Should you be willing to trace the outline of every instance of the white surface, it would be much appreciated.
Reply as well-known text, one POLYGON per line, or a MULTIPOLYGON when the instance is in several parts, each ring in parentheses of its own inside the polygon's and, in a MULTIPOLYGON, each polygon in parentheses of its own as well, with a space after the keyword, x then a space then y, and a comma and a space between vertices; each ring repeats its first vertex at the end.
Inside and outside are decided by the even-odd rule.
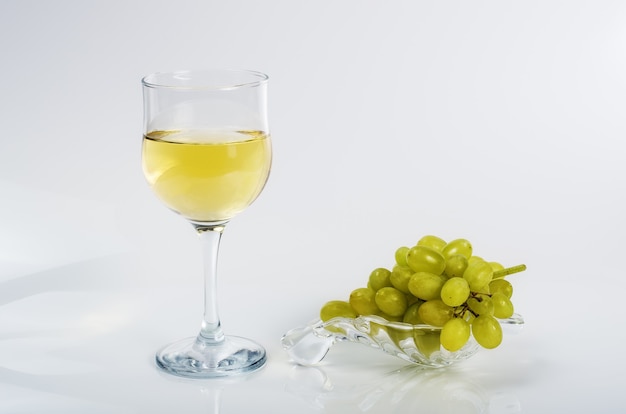
POLYGON ((211 1, 0 1, 0 108, 3 136, 0 152, 0 413, 171 413, 295 413, 485 412, 494 413, 623 413, 624 329, 626 284, 623 273, 626 173, 623 141, 626 131, 626 4, 619 1, 407 1, 385 2, 363 1, 211 1), (272 177, 260 199, 229 226, 223 239, 220 266, 220 310, 226 332, 254 337, 268 348, 269 362, 263 371, 237 382, 181 381, 156 371, 152 352, 168 341, 197 333, 202 306, 199 247, 190 227, 159 204, 145 184, 139 166, 142 107, 139 78, 148 72, 205 67, 255 68, 270 75, 270 117, 275 154, 272 177), (371 268, 388 265, 396 246, 412 243, 426 233, 472 239, 477 254, 509 264, 526 263, 529 271, 515 279, 515 305, 528 323, 522 333, 450 370, 421 372, 359 345, 340 344, 317 369, 292 366, 279 346, 282 333, 313 318, 324 301, 344 297, 364 282, 371 268))

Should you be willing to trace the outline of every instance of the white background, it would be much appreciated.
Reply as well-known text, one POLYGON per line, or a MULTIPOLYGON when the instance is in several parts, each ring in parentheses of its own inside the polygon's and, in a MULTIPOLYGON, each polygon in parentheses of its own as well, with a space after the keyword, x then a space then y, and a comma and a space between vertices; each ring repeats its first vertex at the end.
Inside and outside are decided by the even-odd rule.
POLYGON ((487 412, 495 413, 622 412, 624 404, 624 253, 626 169, 626 3, 618 1, 214 1, 0 1, 0 413, 122 413, 361 412, 487 412), (146 186, 140 168, 142 110, 140 78, 149 72, 210 67, 255 69, 270 75, 270 124, 275 153, 271 179, 256 203, 230 223, 223 238, 220 261, 220 311, 226 332, 254 337, 268 349, 269 362, 263 371, 237 383, 180 381, 156 371, 152 352, 167 342, 197 333, 202 310, 199 246, 190 226, 163 207, 146 186), (528 271, 514 278, 516 310, 527 319, 522 333, 450 370, 430 372, 399 371, 401 361, 354 344, 338 344, 318 370, 293 367, 280 345, 281 334, 314 318, 325 300, 346 298, 351 290, 364 284, 372 268, 391 265, 395 248, 414 243, 425 234, 472 240, 477 255, 509 265, 527 263, 528 271))

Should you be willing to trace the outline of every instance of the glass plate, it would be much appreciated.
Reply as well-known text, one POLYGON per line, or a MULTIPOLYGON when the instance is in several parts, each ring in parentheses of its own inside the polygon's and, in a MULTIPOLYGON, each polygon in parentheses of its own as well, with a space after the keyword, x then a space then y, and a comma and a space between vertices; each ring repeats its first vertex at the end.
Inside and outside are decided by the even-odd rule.
MULTIPOLYGON (((451 352, 440 346, 439 337, 442 328, 429 325, 414 325, 398 322, 390 322, 378 316, 362 316, 355 318, 335 318, 325 322, 318 320, 303 327, 292 329, 283 336, 281 340, 283 347, 294 362, 303 365, 312 365, 321 361, 335 342, 340 341, 348 341, 363 344, 415 364, 432 367, 443 367, 467 359, 476 353, 481 348, 472 337, 464 347, 457 351, 451 352)), ((524 323, 523 317, 515 313, 511 318, 499 320, 505 334, 521 329, 524 323)))

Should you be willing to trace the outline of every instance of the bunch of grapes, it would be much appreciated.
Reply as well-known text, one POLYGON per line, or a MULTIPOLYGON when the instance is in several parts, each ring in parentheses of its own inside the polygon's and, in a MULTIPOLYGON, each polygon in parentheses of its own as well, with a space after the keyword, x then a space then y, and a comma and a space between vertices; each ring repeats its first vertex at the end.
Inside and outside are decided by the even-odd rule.
POLYGON ((486 260, 473 254, 472 244, 467 239, 457 239, 447 242, 436 236, 429 235, 422 237, 414 247, 400 247, 395 252, 395 263, 392 269, 376 268, 371 273, 366 287, 358 288, 351 292, 348 301, 336 300, 328 302, 321 308, 320 317, 324 322, 336 317, 354 318, 358 316, 376 315, 392 322, 401 322, 413 325, 428 325, 441 328, 439 338, 441 346, 452 352, 459 350, 466 344, 471 336, 484 348, 492 349, 500 345, 502 338, 502 329, 498 319, 505 319, 513 316, 514 310, 512 302, 513 287, 505 276, 525 270, 527 266, 521 265, 505 268, 499 263, 486 260))

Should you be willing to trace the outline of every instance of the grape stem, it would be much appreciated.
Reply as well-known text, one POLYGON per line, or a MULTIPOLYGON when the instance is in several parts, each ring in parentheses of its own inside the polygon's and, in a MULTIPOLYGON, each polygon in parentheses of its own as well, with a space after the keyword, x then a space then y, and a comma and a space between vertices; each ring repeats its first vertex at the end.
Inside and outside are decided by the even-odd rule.
MULTIPOLYGON (((467 302, 465 302, 465 303, 455 308, 453 312, 455 317, 459 317, 464 318, 467 312, 471 313, 475 318, 479 315, 475 313, 475 312, 471 310, 467 304, 467 302)), ((482 300, 479 295, 473 292, 469 296, 476 298, 480 301, 482 301, 482 300)), ((487 295, 490 296, 492 295, 487 295)))
POLYGON ((499 270, 493 272, 493 279, 497 279, 502 278, 509 275, 521 272, 526 270, 526 266, 525 264, 521 264, 519 265, 518 265, 503 269, 499 270))
MULTIPOLYGON (((523 264, 518 265, 496 271, 494 271, 492 279, 497 279, 505 277, 505 276, 521 272, 526 270, 526 266, 527 265, 523 264)), ((453 312, 454 316, 463 318, 467 312, 471 313, 475 317, 479 316, 475 312, 470 309, 466 301, 465 303, 455 308, 453 312)), ((482 297, 485 296, 491 297, 491 294, 487 293, 475 292, 470 292, 470 297, 476 298, 477 300, 482 301, 482 297)))

